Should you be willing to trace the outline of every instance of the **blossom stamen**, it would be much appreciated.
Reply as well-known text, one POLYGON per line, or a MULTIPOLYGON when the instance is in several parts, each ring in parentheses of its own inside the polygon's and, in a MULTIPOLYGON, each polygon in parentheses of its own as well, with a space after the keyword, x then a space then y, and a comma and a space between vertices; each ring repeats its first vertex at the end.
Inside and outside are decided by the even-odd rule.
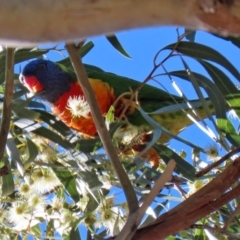
POLYGON ((90 107, 86 100, 85 100, 84 96, 70 96, 68 99, 66 109, 68 109, 71 113, 73 117, 79 117, 90 118, 89 114, 90 112, 90 107))

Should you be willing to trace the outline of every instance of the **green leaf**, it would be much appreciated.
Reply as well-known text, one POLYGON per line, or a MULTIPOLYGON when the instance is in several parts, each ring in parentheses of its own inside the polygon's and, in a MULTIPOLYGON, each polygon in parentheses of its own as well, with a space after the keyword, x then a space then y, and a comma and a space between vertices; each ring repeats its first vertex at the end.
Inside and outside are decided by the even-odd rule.
POLYGON ((42 234, 41 230, 39 225, 34 225, 36 226, 31 227, 31 232, 34 233, 35 236, 41 236, 42 234))
POLYGON ((234 77, 239 81, 240 81, 240 76, 239 72, 233 64, 228 61, 224 56, 217 51, 207 46, 197 43, 193 42, 189 42, 181 41, 176 47, 176 43, 168 45, 161 50, 169 49, 172 50, 174 49, 180 53, 191 57, 197 60, 203 60, 201 59, 212 61, 217 63, 224 67, 230 72, 231 72, 234 77))
POLYGON ((217 118, 217 125, 220 130, 224 133, 229 142, 235 146, 235 147, 239 147, 240 143, 240 137, 236 132, 231 122, 227 119, 223 119, 217 118))
MULTIPOLYGON (((49 49, 41 49, 35 48, 31 49, 27 48, 17 48, 15 52, 15 64, 18 63, 20 63, 24 61, 39 57, 43 55, 48 53, 49 51, 49 49)), ((1 64, 1 59, 0 62, 1 64)))
POLYGON ((99 138, 95 138, 97 139, 81 139, 76 142, 75 141, 76 146, 75 149, 82 152, 87 153, 95 152, 97 150, 102 147, 102 144, 99 138))
POLYGON ((154 147, 160 156, 166 164, 172 159, 176 161, 176 171, 180 173, 185 178, 191 180, 189 181, 193 181, 195 177, 195 172, 196 172, 195 168, 183 159, 176 153, 166 146, 162 145, 155 145, 154 147))
MULTIPOLYGON (((69 70, 74 72, 73 67, 71 61, 69 57, 67 57, 62 60, 58 61, 56 61, 57 64, 64 68, 64 70, 69 69, 69 70)), ((92 41, 89 42, 84 45, 78 50, 79 54, 82 58, 94 47, 94 45, 92 41)))
POLYGON ((240 93, 235 93, 237 94, 230 94, 226 96, 226 99, 230 107, 235 110, 235 111, 240 118, 240 107, 239 109, 240 103, 240 93))
POLYGON ((45 222, 47 223, 46 230, 46 234, 45 232, 46 236, 54 238, 54 222, 51 218, 50 221, 45 222))
POLYGON ((96 210, 96 209, 99 205, 99 204, 96 200, 92 195, 88 194, 88 196, 89 200, 87 205, 84 211, 86 213, 91 213, 96 210))
POLYGON ((19 108, 18 110, 17 106, 14 106, 12 110, 16 115, 19 118, 26 118, 32 120, 38 119, 37 118, 41 115, 35 111, 24 108, 19 108))
POLYGON ((14 100, 19 98, 24 95, 28 92, 28 90, 24 88, 24 89, 19 90, 21 91, 14 92, 13 99, 14 100))
POLYGON ((76 182, 75 178, 67 169, 63 171, 55 169, 53 169, 54 172, 66 189, 70 197, 76 202, 78 202, 80 199, 80 197, 76 188, 76 182))
POLYGON ((34 109, 34 111, 39 113, 40 114, 39 118, 46 123, 55 130, 62 135, 65 136, 69 135, 71 132, 71 131, 62 121, 58 120, 57 120, 56 116, 55 116, 48 112, 42 110, 34 109))
POLYGON ((80 171, 79 174, 80 178, 85 182, 87 183, 89 189, 93 190, 100 189, 103 185, 101 181, 99 181, 98 177, 95 171, 89 171, 83 172, 85 171, 80 171))
MULTIPOLYGON (((224 98, 220 91, 217 87, 211 80, 204 76, 200 74, 195 72, 191 72, 191 73, 197 81, 199 85, 200 86, 204 88, 210 98, 210 99, 214 106, 214 110, 217 117, 222 118, 226 118, 226 103, 224 98)), ((167 73, 169 74, 169 75, 178 77, 185 80, 190 81, 189 78, 189 77, 186 71, 182 70, 183 71, 175 71, 167 73)))
POLYGON ((39 152, 38 153, 38 149, 37 147, 30 139, 26 139, 27 141, 27 145, 29 154, 29 158, 28 159, 24 164, 25 165, 33 162, 36 158, 39 152))
POLYGON ((123 55, 128 58, 131 58, 128 54, 124 49, 116 36, 117 35, 111 35, 113 36, 108 36, 106 37, 107 39, 115 49, 123 55))
POLYGON ((11 134, 9 132, 9 139, 8 137, 6 146, 8 151, 7 152, 10 158, 12 159, 11 164, 11 168, 14 169, 18 169, 19 172, 22 177, 24 177, 24 168, 21 159, 19 149, 17 147, 15 142, 13 138, 10 138, 11 134))
POLYGON ((161 175, 161 173, 160 172, 155 170, 155 169, 147 167, 145 167, 141 169, 143 172, 143 176, 144 178, 149 180, 152 181, 156 181, 161 175))
POLYGON ((94 47, 94 43, 91 41, 83 45, 80 49, 80 54, 82 58, 86 55, 87 55, 87 52, 88 54, 93 47, 94 47))
POLYGON ((81 238, 80 233, 78 228, 76 229, 77 228, 72 228, 70 232, 69 239, 72 240, 81 240, 81 238))
MULTIPOLYGON (((215 124, 215 122, 208 106, 207 105, 206 101, 201 90, 200 89, 201 81, 199 85, 199 82, 192 73, 190 69, 187 64, 181 56, 181 58, 182 62, 185 68, 185 71, 188 73, 189 79, 191 82, 199 98, 206 113, 206 115, 212 122, 214 126, 215 124)), ((203 84, 204 89, 212 87, 211 81, 206 81, 205 83, 205 87, 203 84)), ((214 84, 215 90, 219 92, 219 90, 215 86, 214 84)), ((225 105, 225 102, 224 103, 225 105)), ((225 112, 224 113, 225 115, 225 112)))
POLYGON ((34 133, 41 136, 46 138, 60 145, 66 149, 73 149, 74 146, 69 141, 65 140, 59 135, 50 130, 45 128, 46 127, 40 127, 32 131, 34 133))
POLYGON ((46 112, 46 105, 43 104, 43 103, 35 101, 32 100, 28 105, 29 108, 35 108, 33 109, 37 112, 38 109, 44 109, 46 112))
POLYGON ((1 195, 2 197, 10 195, 12 193, 13 193, 15 187, 14 184, 13 175, 11 169, 10 164, 3 166, 8 168, 8 174, 4 174, 1 178, 2 178, 2 191, 1 195))
POLYGON ((202 65, 207 71, 209 75, 210 75, 212 79, 216 84, 219 89, 222 93, 224 95, 226 95, 236 93, 238 92, 238 89, 236 87, 226 74, 218 68, 216 67, 212 64, 208 62, 204 61, 199 61, 202 65))

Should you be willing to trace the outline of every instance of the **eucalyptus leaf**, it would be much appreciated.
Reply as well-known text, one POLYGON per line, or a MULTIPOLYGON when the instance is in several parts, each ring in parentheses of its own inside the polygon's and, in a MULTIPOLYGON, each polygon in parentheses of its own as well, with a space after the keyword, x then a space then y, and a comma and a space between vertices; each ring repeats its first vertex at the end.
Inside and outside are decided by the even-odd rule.
POLYGON ((189 56, 197 60, 208 60, 217 63, 225 68, 239 81, 240 81, 240 76, 239 72, 233 64, 225 57, 217 51, 205 45, 194 42, 190 42, 182 41, 176 45, 176 43, 168 45, 161 50, 165 50, 168 49, 173 50, 173 49, 184 55, 189 56))
POLYGON ((217 125, 220 130, 224 133, 229 142, 235 146, 235 147, 239 147, 240 143, 240 136, 237 134, 235 129, 231 122, 227 119, 223 119, 217 118, 217 125))
POLYGON ((14 187, 15 189, 14 183, 12 171, 10 165, 11 164, 6 165, 7 168, 8 166, 8 173, 1 176, 2 189, 1 190, 1 196, 4 197, 9 195, 14 192, 14 187))
POLYGON ((63 171, 59 170, 54 168, 53 170, 56 175, 64 186, 67 192, 72 199, 76 202, 78 202, 80 199, 80 197, 77 190, 76 186, 76 182, 75 178, 69 170, 67 169, 63 171))
POLYGON ((115 49, 123 55, 128 58, 132 58, 129 55, 124 49, 116 36, 117 35, 111 35, 113 36, 108 36, 106 37, 107 39, 115 49))
POLYGON ((64 139, 59 135, 52 131, 44 127, 40 127, 32 131, 34 133, 45 138, 49 139, 49 140, 54 142, 58 144, 67 149, 73 149, 74 146, 68 141, 64 139))
POLYGON ((193 166, 183 159, 176 153, 172 150, 166 146, 162 145, 155 145, 155 149, 166 164, 172 159, 176 161, 176 171, 180 173, 183 177, 191 181, 193 181, 195 177, 195 174, 196 170, 193 166))

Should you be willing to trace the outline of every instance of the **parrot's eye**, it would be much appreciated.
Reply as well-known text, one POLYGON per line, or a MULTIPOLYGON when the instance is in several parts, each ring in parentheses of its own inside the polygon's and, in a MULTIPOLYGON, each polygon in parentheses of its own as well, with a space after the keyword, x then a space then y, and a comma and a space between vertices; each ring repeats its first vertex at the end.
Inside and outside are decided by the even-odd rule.
POLYGON ((22 74, 20 74, 19 79, 19 80, 23 85, 24 81, 24 78, 22 74))
POLYGON ((46 66, 44 64, 40 64, 39 67, 40 70, 45 70, 46 66))

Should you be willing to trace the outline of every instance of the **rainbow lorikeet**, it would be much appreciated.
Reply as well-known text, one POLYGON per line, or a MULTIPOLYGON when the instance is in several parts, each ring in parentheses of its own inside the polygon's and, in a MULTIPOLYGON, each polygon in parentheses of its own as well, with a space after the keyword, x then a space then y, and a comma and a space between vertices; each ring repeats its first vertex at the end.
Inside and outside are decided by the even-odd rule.
MULTIPOLYGON (((76 130, 84 136, 93 137, 97 137, 97 131, 92 118, 88 104, 86 101, 81 88, 74 74, 70 73, 65 67, 61 65, 48 60, 37 59, 30 62, 24 67, 20 76, 20 81, 28 88, 30 92, 37 93, 36 97, 46 102, 51 106, 53 113, 72 129, 76 130)), ((104 117, 112 105, 116 102, 115 111, 115 117, 118 118, 127 103, 130 105, 125 113, 125 118, 132 124, 122 127, 119 133, 124 140, 126 145, 131 145, 136 147, 136 141, 141 135, 141 141, 144 142, 144 134, 150 129, 150 125, 142 116, 138 110, 135 102, 130 100, 129 94, 119 99, 120 95, 126 92, 134 91, 139 87, 141 83, 134 80, 121 77, 108 73, 97 72, 93 72, 89 74, 89 80, 94 91, 101 111, 104 117), (127 131, 134 136, 130 140, 126 133, 127 131), (95 78, 96 73, 98 79, 95 78)), ((147 112, 151 112, 165 106, 175 104, 174 99, 179 103, 183 102, 182 98, 170 94, 150 85, 144 85, 139 92, 138 99, 143 109, 147 112)), ((160 113, 152 116, 157 122, 175 134, 177 134, 185 127, 193 123, 187 118, 185 113, 181 111, 175 111, 177 112, 160 113)), ((202 118, 206 117, 205 111, 199 107, 199 114, 202 118)), ((165 142, 170 139, 162 136, 160 142, 165 142)))

